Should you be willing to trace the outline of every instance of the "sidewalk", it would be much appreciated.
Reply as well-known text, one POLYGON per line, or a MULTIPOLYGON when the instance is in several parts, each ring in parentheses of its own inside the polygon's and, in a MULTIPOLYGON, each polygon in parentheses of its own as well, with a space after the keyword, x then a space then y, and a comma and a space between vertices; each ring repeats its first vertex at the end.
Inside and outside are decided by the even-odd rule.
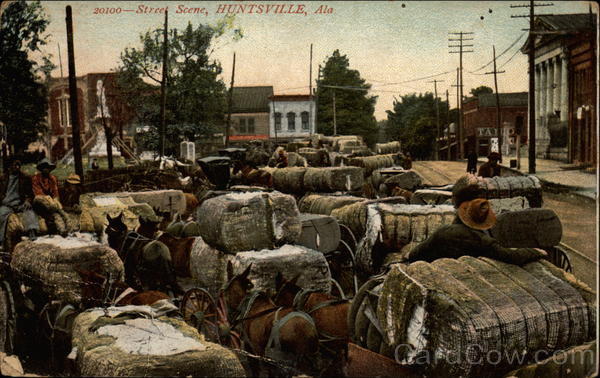
MULTIPOLYGON (((597 198, 597 178, 596 174, 587 173, 581 170, 570 170, 560 168, 562 167, 570 167, 570 164, 558 161, 536 158, 536 176, 542 181, 546 183, 565 187, 571 190, 575 193, 596 200, 597 198)), ((519 171, 528 175, 529 164, 529 160, 527 156, 521 158, 521 168, 519 171)), ((510 163, 510 159, 514 159, 514 157, 504 157, 502 165, 507 167, 510 163)), ((488 159, 479 159, 484 162, 488 159)))

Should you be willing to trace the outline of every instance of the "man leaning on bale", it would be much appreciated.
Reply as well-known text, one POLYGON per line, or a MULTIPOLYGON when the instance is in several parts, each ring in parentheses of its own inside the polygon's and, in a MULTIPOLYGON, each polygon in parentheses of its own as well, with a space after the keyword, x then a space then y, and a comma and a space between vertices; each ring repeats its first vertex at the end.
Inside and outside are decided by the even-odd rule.
POLYGON ((69 232, 68 227, 69 221, 64 211, 60 202, 58 187, 58 179, 50 173, 56 168, 56 165, 46 158, 45 158, 38 163, 36 167, 39 172, 32 179, 32 188, 34 196, 33 205, 35 212, 43 218, 47 222, 50 233, 60 234, 64 236, 69 232))
POLYGON ((405 262, 412 262, 421 260, 431 262, 440 258, 458 258, 465 255, 476 257, 486 257, 514 264, 521 265, 546 257, 547 253, 541 249, 531 248, 508 248, 501 246, 499 242, 489 234, 489 230, 495 225, 496 216, 488 200, 479 197, 480 191, 477 185, 469 185, 456 193, 453 197, 454 204, 457 209, 457 216, 452 224, 443 226, 438 229, 429 237, 413 249, 405 258, 405 262))

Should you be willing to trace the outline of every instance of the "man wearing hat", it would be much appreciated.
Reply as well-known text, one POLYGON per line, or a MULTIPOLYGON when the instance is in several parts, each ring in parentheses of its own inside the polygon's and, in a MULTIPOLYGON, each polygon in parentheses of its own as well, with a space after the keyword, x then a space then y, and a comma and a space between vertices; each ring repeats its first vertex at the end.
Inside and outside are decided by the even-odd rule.
POLYGON ((31 237, 35 237, 36 232, 39 231, 39 225, 35 214, 32 209, 33 194, 31 190, 31 178, 21 171, 21 161, 14 159, 0 181, 0 249, 2 249, 5 240, 5 236, 9 216, 13 213, 23 213, 22 219, 25 231, 31 237))
POLYGON ((405 262, 412 262, 420 260, 431 262, 440 258, 456 258, 466 255, 476 257, 487 257, 509 263, 520 265, 543 258, 547 255, 543 250, 531 248, 505 248, 495 239, 489 235, 488 230, 492 228, 496 221, 496 216, 488 200, 481 198, 466 200, 458 205, 457 216, 452 224, 443 226, 438 229, 428 238, 412 250, 405 258, 405 262))
POLYGON ((65 236, 68 232, 69 222, 68 218, 61 206, 58 188, 58 179, 50 172, 55 169, 56 165, 46 158, 43 158, 36 166, 39 172, 32 179, 32 188, 34 196, 33 207, 36 213, 43 217, 48 224, 50 233, 58 233, 65 236))
POLYGON ((488 157, 488 162, 487 162, 480 166, 479 170, 477 175, 483 177, 491 177, 500 176, 500 166, 498 163, 501 157, 498 152, 491 152, 488 157))

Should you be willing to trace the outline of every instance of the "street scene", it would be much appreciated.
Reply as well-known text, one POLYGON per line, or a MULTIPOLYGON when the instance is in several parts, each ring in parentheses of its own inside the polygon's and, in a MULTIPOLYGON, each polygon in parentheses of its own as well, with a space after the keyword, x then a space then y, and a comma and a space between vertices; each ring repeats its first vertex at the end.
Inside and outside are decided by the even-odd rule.
POLYGON ((549 377, 597 377, 598 359, 598 4, 588 1, 258 1, 50 1, 0 0, 0 376, 18 376, 549 377))

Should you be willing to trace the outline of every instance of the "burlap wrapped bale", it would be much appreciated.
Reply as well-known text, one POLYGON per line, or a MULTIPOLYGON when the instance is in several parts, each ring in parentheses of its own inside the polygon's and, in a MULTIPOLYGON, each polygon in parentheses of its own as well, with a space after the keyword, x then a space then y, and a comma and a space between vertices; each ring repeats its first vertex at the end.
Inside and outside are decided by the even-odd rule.
POLYGON ((553 210, 547 209, 534 208, 510 212, 505 212, 497 216, 497 222, 490 231, 493 237, 497 239, 502 246, 516 248, 522 247, 529 248, 541 248, 557 246, 560 243, 562 235, 562 225, 559 218, 553 210))
POLYGON ((13 272, 27 285, 38 288, 52 300, 62 300, 74 304, 79 304, 81 300, 81 278, 74 268, 81 267, 89 269, 99 268, 101 274, 122 280, 124 279, 124 266, 116 251, 107 246, 91 240, 90 236, 82 235, 66 237, 56 236, 41 237, 33 241, 23 241, 16 246, 12 256, 11 265, 13 272))
POLYGON ((286 193, 300 193, 304 192, 304 176, 308 168, 300 167, 292 167, 290 168, 284 168, 274 169, 270 170, 273 180, 273 187, 277 190, 286 193))
MULTIPOLYGON (((423 354, 439 357, 429 359, 430 364, 422 367, 426 375, 463 376, 477 376, 498 366, 511 367, 511 356, 533 356, 538 349, 551 351, 570 346, 571 341, 581 343, 588 337, 590 324, 584 322, 585 301, 577 291, 569 289, 566 281, 558 282, 549 275, 539 278, 520 267, 484 258, 465 257, 456 260, 450 259, 440 259, 431 263, 417 262, 410 265, 394 264, 385 279, 377 311, 378 319, 385 332, 386 339, 392 346, 412 344, 412 348, 400 348, 398 358, 405 364, 415 364, 423 354), (493 352, 495 359, 485 359, 486 354, 493 352), (471 364, 481 359, 483 365, 471 364)), ((539 261, 525 266, 542 265, 539 261)), ((512 358, 513 365, 519 359, 512 358)))
POLYGON ((378 154, 389 154, 400 153, 401 151, 401 146, 399 141, 391 141, 393 142, 383 143, 376 143, 375 146, 375 152, 378 154))
POLYGON ((384 155, 377 155, 365 157, 358 157, 352 158, 348 160, 347 165, 360 167, 364 168, 364 173, 366 177, 370 176, 374 170, 381 168, 391 167, 397 165, 401 165, 402 161, 401 155, 397 154, 388 154, 384 155))
POLYGON ((365 232, 361 234, 361 238, 357 249, 356 262, 359 269, 365 273, 374 274, 381 265, 387 253, 400 251, 404 246, 412 242, 422 242, 437 229, 443 225, 452 223, 455 216, 455 209, 448 205, 412 205, 381 203, 372 203, 367 206, 365 218, 365 232))
POLYGON ((406 170, 384 180, 384 183, 389 187, 397 186, 401 188, 406 190, 413 191, 422 185, 422 179, 420 175, 416 171, 412 170, 406 170))
POLYGON ((597 346, 596 341, 573 347, 557 353, 541 361, 524 366, 507 373, 504 377, 511 378, 551 378, 574 377, 592 377, 597 370, 597 346))
POLYGON ((111 194, 97 193, 90 193, 81 195, 80 200, 82 207, 82 212, 80 216, 80 232, 100 232, 107 223, 107 215, 114 217, 118 216, 122 213, 124 217, 124 221, 130 230, 135 230, 139 225, 139 216, 152 217, 155 213, 151 206, 145 203, 137 203, 130 197, 123 195, 116 197, 111 194))
POLYGON ((319 192, 356 191, 362 189, 364 182, 363 169, 356 167, 325 167, 323 168, 308 168, 303 179, 303 183, 305 191, 319 192))
POLYGON ((367 202, 363 200, 364 201, 357 202, 334 209, 330 214, 339 221, 339 223, 348 227, 356 237, 361 237, 365 233, 367 221, 367 202))
POLYGON ((226 252, 233 253, 246 250, 272 248, 276 245, 295 242, 301 234, 301 224, 298 217, 299 214, 294 197, 274 191, 270 193, 251 192, 241 193, 233 193, 205 200, 197 210, 197 220, 202 238, 210 245, 226 252))
POLYGON ((227 280, 227 275, 226 268, 229 255, 222 252, 208 245, 200 236, 195 239, 190 252, 190 273, 195 282, 196 286, 205 288, 215 297, 221 287, 227 280))
POLYGON ((172 214, 176 213, 183 214, 186 210, 186 200, 183 191, 179 190, 153 190, 151 191, 129 192, 122 192, 112 193, 109 195, 117 198, 126 197, 131 197, 136 203, 145 203, 154 209, 157 209, 161 212, 169 212, 172 214))
POLYGON ((302 232, 297 243, 308 248, 325 253, 331 252, 336 250, 340 242, 341 235, 339 225, 336 219, 327 215, 318 214, 300 213, 300 219, 302 223, 302 232))
POLYGON ((288 157, 288 167, 305 167, 309 166, 307 161, 304 157, 297 153, 293 152, 289 152, 287 153, 288 157))
POLYGON ((332 211, 341 207, 358 202, 362 202, 366 200, 361 197, 342 195, 340 195, 307 194, 301 198, 298 204, 299 211, 303 213, 308 213, 330 215, 332 211))
POLYGON ((232 351, 219 345, 208 342, 192 327, 188 325, 182 320, 158 315, 148 306, 126 306, 117 308, 111 307, 107 309, 108 315, 113 318, 125 312, 141 314, 138 318, 124 320, 120 323, 105 325, 94 330, 89 328, 100 318, 105 315, 105 309, 93 309, 82 313, 76 317, 73 326, 72 343, 77 353, 76 364, 78 373, 82 376, 214 376, 218 377, 233 376, 244 376, 245 372, 239 360, 232 351))
POLYGON ((228 256, 234 268, 234 274, 240 274, 252 263, 251 271, 248 277, 254 285, 254 289, 267 292, 271 295, 275 295, 275 282, 274 278, 280 271, 285 279, 290 280, 299 275, 297 283, 301 288, 320 290, 329 293, 331 284, 331 275, 328 264, 323 253, 302 246, 292 245, 285 245, 277 249, 240 252, 234 255, 228 256))
POLYGON ((389 178, 397 174, 405 172, 405 170, 401 167, 385 167, 387 168, 382 168, 374 170, 369 177, 368 181, 370 181, 374 188, 379 188, 381 184, 382 184, 389 178))
POLYGON ((458 179, 455 184, 453 189, 453 193, 470 184, 477 184, 483 190, 482 198, 493 199, 498 198, 526 197, 530 206, 536 208, 541 207, 543 203, 541 183, 537 177, 532 175, 524 176, 516 176, 485 178, 472 175, 465 175, 458 179))
POLYGON ((496 215, 506 212, 517 211, 529 208, 529 203, 526 197, 514 197, 512 198, 494 198, 489 200, 491 206, 496 215))
POLYGON ((415 191, 411 197, 410 204, 425 205, 430 205, 443 204, 452 199, 452 193, 448 191, 422 189, 421 189, 415 191))

